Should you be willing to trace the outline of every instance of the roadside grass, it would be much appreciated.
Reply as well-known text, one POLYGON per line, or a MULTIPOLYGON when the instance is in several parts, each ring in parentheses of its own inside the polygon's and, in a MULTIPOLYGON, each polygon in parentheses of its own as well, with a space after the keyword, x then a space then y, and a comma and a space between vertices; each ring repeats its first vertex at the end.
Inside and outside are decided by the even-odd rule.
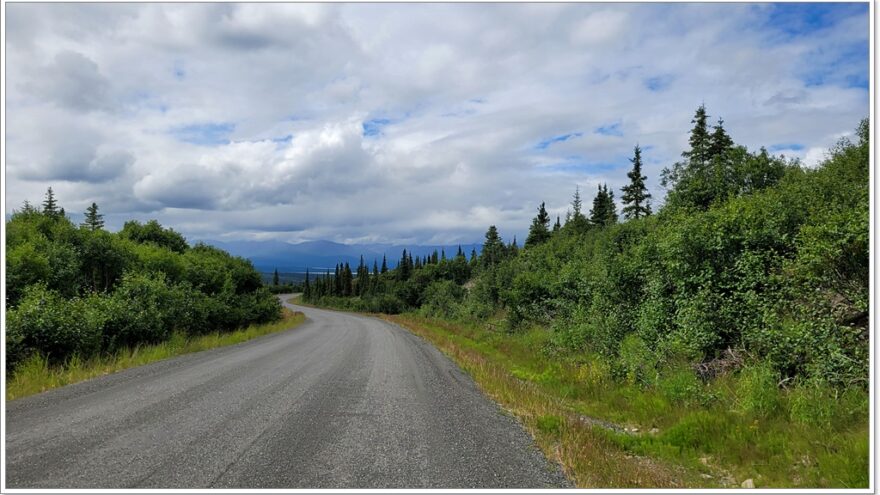
POLYGON ((265 335, 293 328, 305 321, 304 313, 291 311, 285 308, 281 319, 275 322, 251 326, 230 332, 218 332, 189 338, 182 332, 174 332, 169 340, 157 344, 145 345, 122 349, 112 354, 100 355, 84 360, 75 355, 61 366, 50 366, 45 356, 35 355, 22 362, 9 376, 6 383, 6 400, 12 400, 130 368, 181 355, 241 343, 265 335))
POLYGON ((551 336, 548 330, 537 327, 510 334, 483 324, 454 323, 408 314, 383 317, 429 340, 471 374, 483 391, 522 420, 548 457, 558 460, 578 487, 716 487, 739 488, 744 479, 752 479, 756 487, 868 487, 869 468, 868 392, 857 388, 839 392, 820 384, 798 384, 786 390, 777 389, 775 380, 768 383, 760 366, 746 368, 737 375, 726 375, 704 384, 687 367, 671 367, 644 382, 612 380, 609 366, 603 358, 582 353, 546 353, 551 336), (618 428, 599 426, 604 422, 618 428))
POLYGON ((473 376, 477 384, 492 398, 517 417, 532 434, 540 447, 549 458, 557 460, 578 487, 677 487, 698 485, 694 474, 666 463, 628 453, 597 427, 581 420, 575 412, 565 407, 564 399, 547 392, 534 382, 517 378, 512 371, 512 356, 502 351, 500 346, 472 339, 467 331, 459 332, 454 326, 409 315, 382 315, 387 320, 401 325, 431 342, 473 376))

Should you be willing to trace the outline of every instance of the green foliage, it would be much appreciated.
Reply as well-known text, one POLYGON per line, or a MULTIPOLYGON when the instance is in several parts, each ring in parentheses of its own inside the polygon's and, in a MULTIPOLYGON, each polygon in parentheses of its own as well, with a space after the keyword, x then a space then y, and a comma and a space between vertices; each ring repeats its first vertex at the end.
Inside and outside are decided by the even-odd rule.
POLYGON ((607 185, 600 185, 596 196, 593 202, 593 206, 590 212, 590 224, 597 226, 606 226, 611 225, 617 222, 617 215, 613 191, 609 192, 607 185))
POLYGON ((102 330, 106 320, 105 314, 96 303, 96 297, 65 299, 56 293, 48 290, 43 284, 36 284, 28 287, 17 307, 7 312, 6 328, 7 336, 7 369, 11 370, 29 354, 38 353, 45 355, 53 363, 61 362, 74 354, 89 356, 100 350, 102 342, 102 330))
MULTIPOLYGON (((700 363, 710 372, 704 379, 735 371, 748 363, 728 356, 761 356, 764 376, 744 374, 743 383, 758 383, 754 389, 786 380, 815 378, 837 389, 866 386, 868 377, 869 227, 868 121, 859 125, 857 142, 843 139, 817 169, 806 169, 764 151, 752 153, 734 143, 720 121, 710 130, 705 108, 699 107, 684 159, 665 174, 671 188, 665 205, 656 215, 634 215, 625 223, 617 224, 611 192, 601 185, 587 222, 577 188, 566 225, 547 233, 548 216, 539 208, 526 249, 520 251, 505 245, 494 225, 487 230, 483 251, 475 263, 461 263, 454 275, 449 260, 427 259, 425 265, 413 266, 401 259, 401 268, 372 277, 373 294, 389 294, 402 304, 396 310, 424 308, 424 314, 467 319, 503 318, 509 332, 538 324, 552 327, 551 346, 556 349, 586 351, 613 361, 614 376, 636 386, 660 386, 670 402, 713 401, 695 390, 692 377, 677 372, 657 382, 664 366, 674 362, 683 369, 700 363), (464 288, 463 296, 449 284, 433 284, 447 280, 464 288)), ((776 410, 751 393, 743 396, 743 410, 764 414, 776 410)), ((360 294, 361 303, 371 307, 370 298, 360 294)), ((634 170, 642 157, 636 147, 634 170)), ((346 296, 331 289, 327 295, 346 296)))
POLYGON ((682 153, 683 160, 663 170, 661 183, 670 190, 665 201, 668 207, 705 209, 714 204, 736 196, 748 195, 777 184, 785 174, 786 170, 797 165, 786 163, 783 159, 770 156, 763 147, 758 153, 751 153, 744 147, 735 145, 724 129, 721 119, 710 135, 706 123, 707 116, 705 107, 700 105, 693 120, 695 126, 691 132, 690 142, 691 148, 682 153))
POLYGON ((631 334, 626 336, 620 345, 619 356, 619 365, 622 373, 625 377, 626 381, 631 384, 642 384, 646 385, 654 383, 657 377, 656 364, 656 356, 636 334, 631 334))
POLYGON ((563 425, 562 420, 559 416, 551 415, 545 415, 537 418, 536 423, 537 428, 543 433, 553 435, 558 435, 561 431, 563 425))
POLYGON ((134 220, 125 223, 122 230, 118 233, 122 237, 140 243, 152 243, 179 253, 182 253, 187 250, 188 246, 184 237, 172 229, 165 229, 155 220, 151 220, 144 224, 134 220))
POLYGON ((626 173, 631 182, 622 188, 622 195, 621 199, 624 205, 623 212, 626 219, 636 219, 651 215, 651 210, 649 202, 651 194, 647 192, 645 181, 647 177, 642 175, 641 169, 642 165, 641 150, 637 144, 634 149, 634 157, 630 160, 633 165, 632 171, 626 173))
POLYGON ((656 385, 658 393, 673 404, 690 405, 701 404, 711 398, 703 393, 704 386, 697 377, 693 369, 687 366, 680 366, 665 370, 659 374, 659 378, 656 385))
POLYGON ((194 335, 276 320, 280 315, 280 303, 262 285, 259 274, 248 261, 212 247, 199 245, 189 250, 183 237, 153 221, 143 225, 130 221, 118 235, 103 230, 95 205, 92 222, 78 228, 62 214, 54 195, 49 192, 42 212, 27 204, 7 221, 7 337, 8 369, 12 369, 28 355, 41 355, 54 365, 76 356, 86 359, 100 352, 112 352, 123 347, 166 341, 176 329, 194 335))
POLYGON ((736 390, 737 405, 739 410, 747 414, 764 417, 771 415, 778 411, 781 405, 780 398, 777 390, 779 377, 770 363, 763 362, 742 371, 736 390))
POLYGON ((97 204, 93 202, 86 210, 82 226, 91 230, 98 230, 103 229, 104 226, 103 215, 98 213, 98 208, 97 204))
POLYGON ((542 202, 538 210, 538 214, 533 220, 532 224, 530 227, 528 236, 525 242, 525 247, 528 247, 540 244, 546 242, 550 237, 550 233, 549 226, 550 218, 545 208, 545 203, 542 202))
POLYGON ((461 286, 450 280, 440 280, 431 283, 425 290, 424 298, 426 302, 421 306, 421 310, 425 315, 446 318, 454 317, 457 306, 464 299, 465 291, 461 286))

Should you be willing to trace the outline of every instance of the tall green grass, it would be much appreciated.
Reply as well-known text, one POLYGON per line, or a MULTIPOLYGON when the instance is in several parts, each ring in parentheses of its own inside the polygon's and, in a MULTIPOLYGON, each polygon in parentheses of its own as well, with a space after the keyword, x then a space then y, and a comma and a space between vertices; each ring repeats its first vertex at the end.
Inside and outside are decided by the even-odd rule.
POLYGON ((189 353, 241 343, 261 336, 296 327, 306 319, 301 312, 294 312, 284 309, 282 319, 276 322, 249 326, 245 328, 229 332, 218 332, 189 338, 182 332, 174 332, 168 340, 158 344, 137 346, 133 348, 124 348, 112 354, 99 355, 85 360, 75 355, 59 366, 51 366, 46 356, 36 354, 23 361, 7 378, 6 387, 6 400, 12 400, 130 368, 189 353))
MULTIPOLYGON (((637 376, 613 377, 611 364, 601 356, 561 351, 551 344, 552 332, 538 327, 511 334, 481 324, 453 323, 411 315, 387 317, 432 341, 466 369, 487 393, 523 419, 547 454, 560 460, 580 486, 671 486, 737 487, 748 478, 758 487, 810 487, 863 488, 868 486, 869 439, 868 392, 858 387, 840 390, 819 381, 789 382, 781 388, 769 364, 755 360, 741 370, 704 383, 683 363, 669 363, 637 376), (582 428, 575 421, 587 417, 617 425, 619 430, 598 427, 582 428), (646 463, 658 470, 658 477, 635 475, 646 463), (599 463, 595 448, 598 444, 609 450, 599 463), (629 459, 641 459, 642 463, 622 462, 629 459), (533 407, 540 395, 539 407, 533 407), (596 472, 606 470, 630 472, 596 472)), ((631 361, 640 361, 634 350, 631 361)))

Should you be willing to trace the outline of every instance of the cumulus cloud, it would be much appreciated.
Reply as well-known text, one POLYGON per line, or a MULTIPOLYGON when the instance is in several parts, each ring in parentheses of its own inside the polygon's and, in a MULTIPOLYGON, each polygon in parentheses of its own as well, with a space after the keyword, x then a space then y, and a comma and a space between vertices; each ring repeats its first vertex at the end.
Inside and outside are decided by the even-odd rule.
POLYGON ((35 97, 51 101, 61 106, 80 111, 105 110, 110 108, 112 104, 110 97, 110 83, 100 72, 96 63, 92 60, 80 53, 72 51, 62 51, 57 53, 50 64, 37 70, 37 74, 23 90, 32 92, 35 97))
POLYGON ((7 6, 7 210, 53 186, 68 211, 80 211, 94 200, 104 209, 111 229, 127 218, 156 218, 194 238, 425 242, 474 242, 493 223, 507 239, 524 235, 537 204, 545 200, 552 214, 564 215, 574 188, 579 185, 587 202, 600 182, 618 190, 625 182, 633 145, 640 143, 652 194, 662 199, 658 173, 684 150, 693 110, 704 101, 714 119, 723 116, 733 139, 750 147, 774 146, 814 167, 831 145, 868 113, 867 70, 868 8, 841 4, 814 11, 794 6, 762 4, 395 4, 11 4, 7 6))

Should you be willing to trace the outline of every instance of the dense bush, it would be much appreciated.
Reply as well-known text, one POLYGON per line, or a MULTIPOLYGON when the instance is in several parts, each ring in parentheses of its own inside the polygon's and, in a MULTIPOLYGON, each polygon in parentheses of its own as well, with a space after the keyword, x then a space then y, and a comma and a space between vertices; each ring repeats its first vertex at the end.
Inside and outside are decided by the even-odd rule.
POLYGON ((201 245, 190 248, 181 235, 152 221, 144 225, 130 221, 120 233, 110 233, 100 228, 78 227, 58 212, 40 211, 26 204, 22 210, 15 212, 7 223, 6 297, 7 317, 7 369, 11 370, 29 354, 40 353, 56 364, 73 356, 85 358, 100 352, 111 352, 122 347, 165 341, 175 330, 195 335, 275 320, 280 316, 280 303, 262 284, 259 274, 248 261, 212 247, 201 245))
MULTIPOLYGON (((576 195, 569 222, 524 249, 502 243, 496 228, 490 226, 480 258, 469 264, 470 278, 459 292, 459 278, 448 276, 448 263, 417 265, 371 276, 371 294, 389 294, 403 303, 392 310, 421 308, 423 314, 447 318, 505 317, 509 332, 538 323, 553 328, 552 346, 609 357, 615 377, 632 383, 664 386, 677 401, 687 396, 685 378, 664 382, 663 374, 679 375, 683 364, 720 363, 732 348, 765 375, 744 376, 743 381, 772 387, 796 376, 839 388, 868 384, 869 134, 866 120, 857 129, 857 141, 842 140, 819 167, 812 170, 762 151, 753 154, 721 134, 717 153, 700 155, 693 149, 666 175, 672 191, 658 214, 614 224, 591 222, 580 212, 580 198, 576 195)), ((744 407, 765 413, 771 410, 759 397, 743 398, 744 407)), ((345 303, 351 298, 340 297, 336 304, 357 308, 369 299, 361 296, 362 303, 345 303)))

